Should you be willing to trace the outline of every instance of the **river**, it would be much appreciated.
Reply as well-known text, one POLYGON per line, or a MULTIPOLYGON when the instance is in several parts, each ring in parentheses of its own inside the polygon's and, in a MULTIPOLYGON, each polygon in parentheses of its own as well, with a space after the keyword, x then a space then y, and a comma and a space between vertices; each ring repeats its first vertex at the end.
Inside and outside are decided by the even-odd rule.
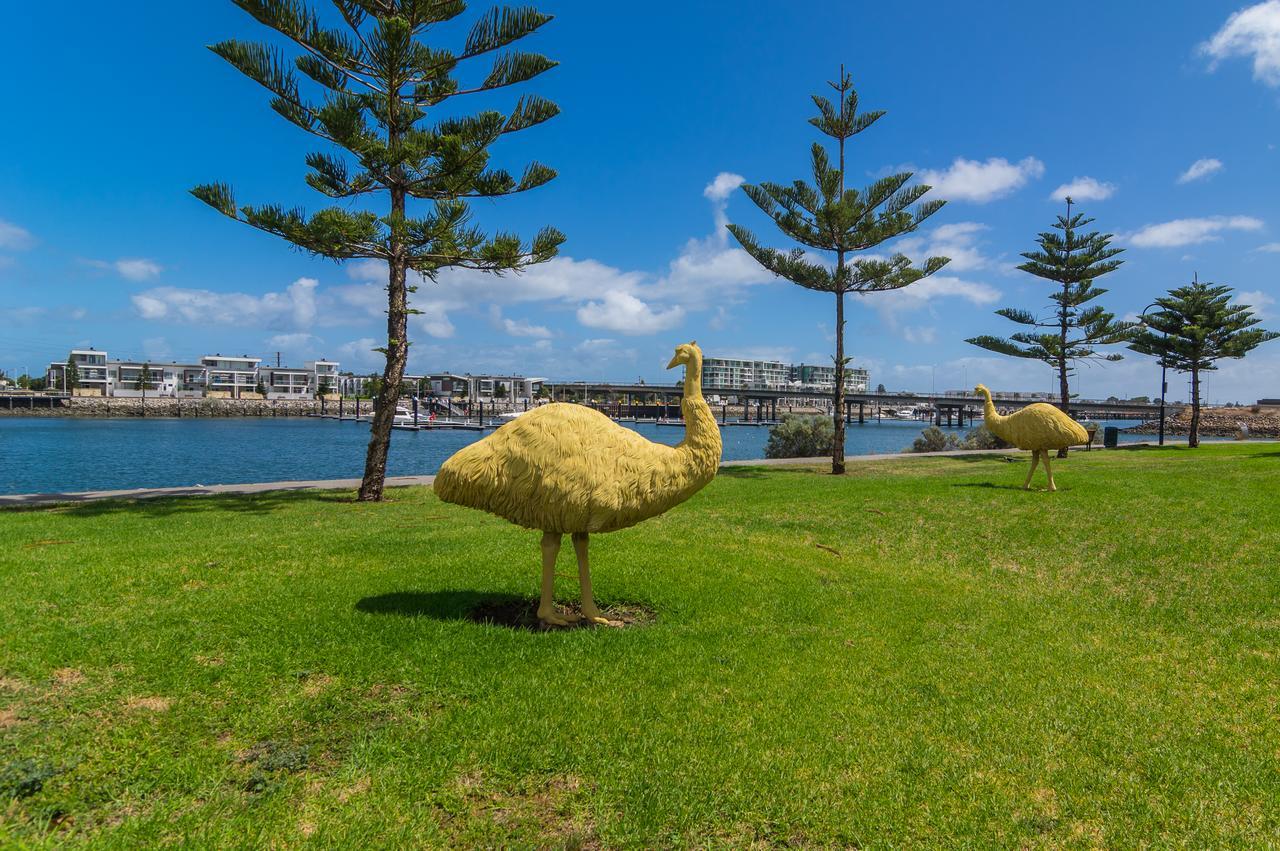
MULTIPOLYGON (((343 478, 361 476, 368 437, 368 425, 317 418, 132 418, 0 417, 0 493, 57 492, 343 478)), ((388 475, 432 474, 457 449, 484 436, 474 431, 393 431, 388 475)), ((909 445, 926 425, 914 421, 888 421, 849 425, 846 452, 852 455, 898 452, 909 445)), ((724 460, 762 459, 769 429, 757 426, 723 427, 724 460)), ((674 425, 628 424, 649 439, 675 445, 683 438, 684 429, 674 425)), ((1114 421, 1106 424, 1127 427, 1138 421, 1114 421)), ((1121 433, 1121 440, 1148 439, 1121 433)))

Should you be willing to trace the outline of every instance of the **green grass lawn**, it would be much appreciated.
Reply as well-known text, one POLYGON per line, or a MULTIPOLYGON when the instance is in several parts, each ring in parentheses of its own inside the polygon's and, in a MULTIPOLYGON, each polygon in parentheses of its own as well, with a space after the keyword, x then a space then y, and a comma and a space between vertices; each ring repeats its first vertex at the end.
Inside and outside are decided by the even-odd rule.
MULTIPOLYGON (((1259 846, 1280 840, 1280 446, 1222 445, 1201 448, 1078 453, 1054 466, 1061 492, 1021 492, 1027 459, 937 458, 854 465, 844 479, 798 471, 728 470, 692 501, 653 521, 592 540, 598 600, 641 605, 657 613, 648 626, 540 632, 470 621, 471 609, 535 593, 538 536, 486 515, 438 503, 428 488, 395 490, 385 505, 354 504, 349 494, 316 492, 84 505, 0 513, 0 845, 70 844, 325 845, 689 846, 1116 845, 1259 846)), ((562 550, 560 599, 577 595, 570 546, 562 550)))

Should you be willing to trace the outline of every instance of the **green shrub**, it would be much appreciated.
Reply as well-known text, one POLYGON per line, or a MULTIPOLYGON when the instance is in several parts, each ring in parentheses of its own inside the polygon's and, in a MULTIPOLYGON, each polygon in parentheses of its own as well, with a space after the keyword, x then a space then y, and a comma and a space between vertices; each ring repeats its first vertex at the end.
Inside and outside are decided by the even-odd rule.
POLYGON ((832 420, 825 416, 813 415, 783 414, 779 425, 771 427, 765 451, 765 458, 800 458, 825 456, 831 454, 834 437, 834 428, 832 420))
POLYGON ((1010 445, 991 432, 984 424, 977 427, 967 433, 963 441, 959 443, 958 448, 966 449, 985 450, 1010 448, 1010 445))
POLYGON ((919 437, 915 439, 909 451, 914 452, 935 452, 958 448, 958 442, 954 435, 945 434, 938 426, 931 426, 922 431, 919 437))

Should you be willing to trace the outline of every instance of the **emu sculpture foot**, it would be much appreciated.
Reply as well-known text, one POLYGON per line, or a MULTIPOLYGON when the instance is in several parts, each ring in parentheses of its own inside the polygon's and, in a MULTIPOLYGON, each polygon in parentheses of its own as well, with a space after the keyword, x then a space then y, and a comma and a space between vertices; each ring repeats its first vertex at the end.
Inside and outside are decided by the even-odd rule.
POLYGON ((538 621, 545 626, 568 626, 579 621, 579 616, 572 614, 567 615, 559 613, 553 608, 539 608, 537 612, 538 621))
POLYGON ((599 625, 608 625, 610 622, 598 608, 592 607, 588 608, 584 606, 583 611, 583 618, 587 621, 599 625))

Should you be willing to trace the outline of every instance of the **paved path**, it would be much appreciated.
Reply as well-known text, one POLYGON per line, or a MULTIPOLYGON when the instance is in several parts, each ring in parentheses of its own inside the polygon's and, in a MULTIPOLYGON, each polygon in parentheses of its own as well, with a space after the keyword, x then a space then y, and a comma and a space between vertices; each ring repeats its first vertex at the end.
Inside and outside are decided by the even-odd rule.
MULTIPOLYGON (((277 491, 291 491, 313 489, 357 489, 361 481, 357 478, 324 480, 292 481, 240 484, 200 485, 185 487, 5 495, 0 495, 0 507, 13 506, 35 506, 85 502, 99 500, 125 500, 229 494, 245 495, 277 491)), ((900 453, 848 456, 848 464, 910 458, 1016 453, 1020 450, 959 450, 927 453, 900 453)), ((830 457, 810 458, 741 460, 723 462, 722 467, 780 466, 788 467, 830 464, 830 457)), ((411 486, 430 486, 434 480, 434 475, 388 477, 385 482, 388 487, 411 486)))

